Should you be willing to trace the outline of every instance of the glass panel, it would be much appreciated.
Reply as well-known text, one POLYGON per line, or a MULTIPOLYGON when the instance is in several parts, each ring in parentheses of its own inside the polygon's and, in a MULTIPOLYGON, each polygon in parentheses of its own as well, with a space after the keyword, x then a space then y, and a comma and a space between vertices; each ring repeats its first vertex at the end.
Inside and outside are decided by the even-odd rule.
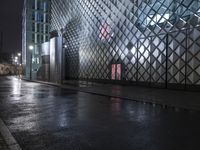
POLYGON ((115 80, 115 76, 116 66, 115 64, 112 64, 112 68, 111 79, 114 80, 115 80))
POLYGON ((168 51, 168 83, 185 84, 185 64, 186 46, 186 33, 185 31, 181 31, 179 32, 174 32, 169 34, 169 38, 168 43, 169 46, 168 51))
POLYGON ((200 37, 200 28, 197 28, 189 30, 187 46, 188 46, 187 57, 187 84, 194 85, 200 85, 200 43, 199 45, 200 37))
POLYGON ((121 80, 121 64, 117 64, 117 68, 116 77, 117 80, 121 80))

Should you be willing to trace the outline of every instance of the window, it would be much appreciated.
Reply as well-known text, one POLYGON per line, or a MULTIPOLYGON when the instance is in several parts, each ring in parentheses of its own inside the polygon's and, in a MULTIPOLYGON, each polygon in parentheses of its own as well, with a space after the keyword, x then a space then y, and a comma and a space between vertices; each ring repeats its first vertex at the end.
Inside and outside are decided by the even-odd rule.
POLYGON ((37 24, 37 32, 40 32, 40 24, 37 24))
POLYGON ((48 4, 45 0, 44 5, 44 11, 48 11, 48 4))
POLYGON ((45 17, 45 22, 48 23, 48 14, 46 14, 45 17))
POLYGON ((37 34, 37 43, 40 43, 40 36, 41 35, 37 34))
POLYGON ((44 2, 40 2, 40 10, 44 10, 44 2))
POLYGON ((47 35, 45 38, 45 42, 49 41, 49 37, 47 35))
POLYGON ((40 8, 40 3, 42 2, 38 1, 37 2, 37 10, 41 9, 40 8))
POLYGON ((32 4, 32 9, 35 9, 35 1, 33 1, 32 4))
POLYGON ((45 33, 48 33, 48 26, 46 25, 45 29, 45 33))
POLYGON ((43 14, 38 12, 36 13, 37 17, 36 21, 41 22, 43 22, 44 18, 43 19, 43 14))
POLYGON ((35 12, 32 12, 32 20, 35 20, 35 12))
POLYGON ((35 32, 35 23, 32 23, 32 31, 35 32))
POLYGON ((45 42, 44 41, 44 38, 42 34, 41 36, 41 43, 45 42))
POLYGON ((41 25, 41 33, 44 33, 44 25, 41 25))
POLYGON ((32 41, 34 44, 35 41, 35 37, 33 33, 32 35, 32 41))
POLYGON ((169 20, 170 15, 168 14, 163 14, 165 15, 161 14, 157 14, 155 15, 149 15, 149 17, 147 17, 146 24, 149 25, 155 25, 157 23, 162 23, 166 21, 168 18, 169 20))

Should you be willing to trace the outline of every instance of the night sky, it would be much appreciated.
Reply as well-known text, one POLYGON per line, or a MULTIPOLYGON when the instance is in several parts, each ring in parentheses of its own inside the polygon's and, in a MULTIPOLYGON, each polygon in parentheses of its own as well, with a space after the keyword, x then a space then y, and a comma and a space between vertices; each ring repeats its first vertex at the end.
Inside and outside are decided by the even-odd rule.
POLYGON ((16 52, 21 51, 22 47, 21 37, 22 25, 21 26, 22 20, 22 16, 23 0, 1 0, 0 7, 0 31, 3 31, 3 39, 4 37, 3 44, 3 51, 8 52, 16 52))

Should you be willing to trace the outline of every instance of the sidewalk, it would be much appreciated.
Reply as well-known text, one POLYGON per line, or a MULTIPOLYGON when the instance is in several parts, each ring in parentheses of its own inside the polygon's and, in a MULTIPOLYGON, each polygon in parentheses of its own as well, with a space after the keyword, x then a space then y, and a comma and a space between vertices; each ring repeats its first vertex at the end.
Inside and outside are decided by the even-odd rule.
MULTIPOLYGON (((137 86, 127 86, 108 84, 103 84, 87 82, 89 83, 87 84, 84 83, 82 86, 77 87, 76 81, 74 85, 81 91, 109 96, 117 97, 126 99, 133 100, 145 103, 149 103, 155 105, 160 105, 163 107, 169 107, 193 110, 200 111, 200 92, 184 91, 176 90, 164 89, 152 88, 137 86)), ((66 88, 68 83, 68 85, 72 83, 72 81, 67 82, 69 81, 65 82, 66 85, 62 85, 66 88)))
POLYGON ((2 121, 0 117, 0 150, 21 150, 21 147, 20 146, 15 139, 11 133, 8 128, 3 121, 3 119, 2 121))
POLYGON ((1 134, 0 132, 0 150, 9 150, 9 149, 2 135, 1 134))
POLYGON ((126 86, 110 84, 104 84, 93 82, 80 81, 76 81, 68 80, 70 81, 65 81, 63 85, 52 83, 40 81, 33 81, 36 82, 57 86, 63 88, 81 91, 81 92, 85 92, 95 94, 112 97, 122 98, 124 99, 133 100, 138 102, 147 103, 154 105, 159 105, 163 107, 164 108, 171 107, 177 109, 191 110, 200 111, 200 92, 187 91, 183 91, 167 89, 150 88, 146 87, 136 86, 126 86))

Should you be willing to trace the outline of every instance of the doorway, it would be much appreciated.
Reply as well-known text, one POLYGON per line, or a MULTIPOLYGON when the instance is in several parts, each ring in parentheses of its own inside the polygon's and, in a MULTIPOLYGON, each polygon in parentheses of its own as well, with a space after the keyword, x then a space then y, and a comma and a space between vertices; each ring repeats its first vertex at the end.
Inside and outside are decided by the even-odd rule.
POLYGON ((121 64, 112 64, 111 67, 111 79, 114 80, 121 80, 121 72, 122 68, 121 70, 121 64))

